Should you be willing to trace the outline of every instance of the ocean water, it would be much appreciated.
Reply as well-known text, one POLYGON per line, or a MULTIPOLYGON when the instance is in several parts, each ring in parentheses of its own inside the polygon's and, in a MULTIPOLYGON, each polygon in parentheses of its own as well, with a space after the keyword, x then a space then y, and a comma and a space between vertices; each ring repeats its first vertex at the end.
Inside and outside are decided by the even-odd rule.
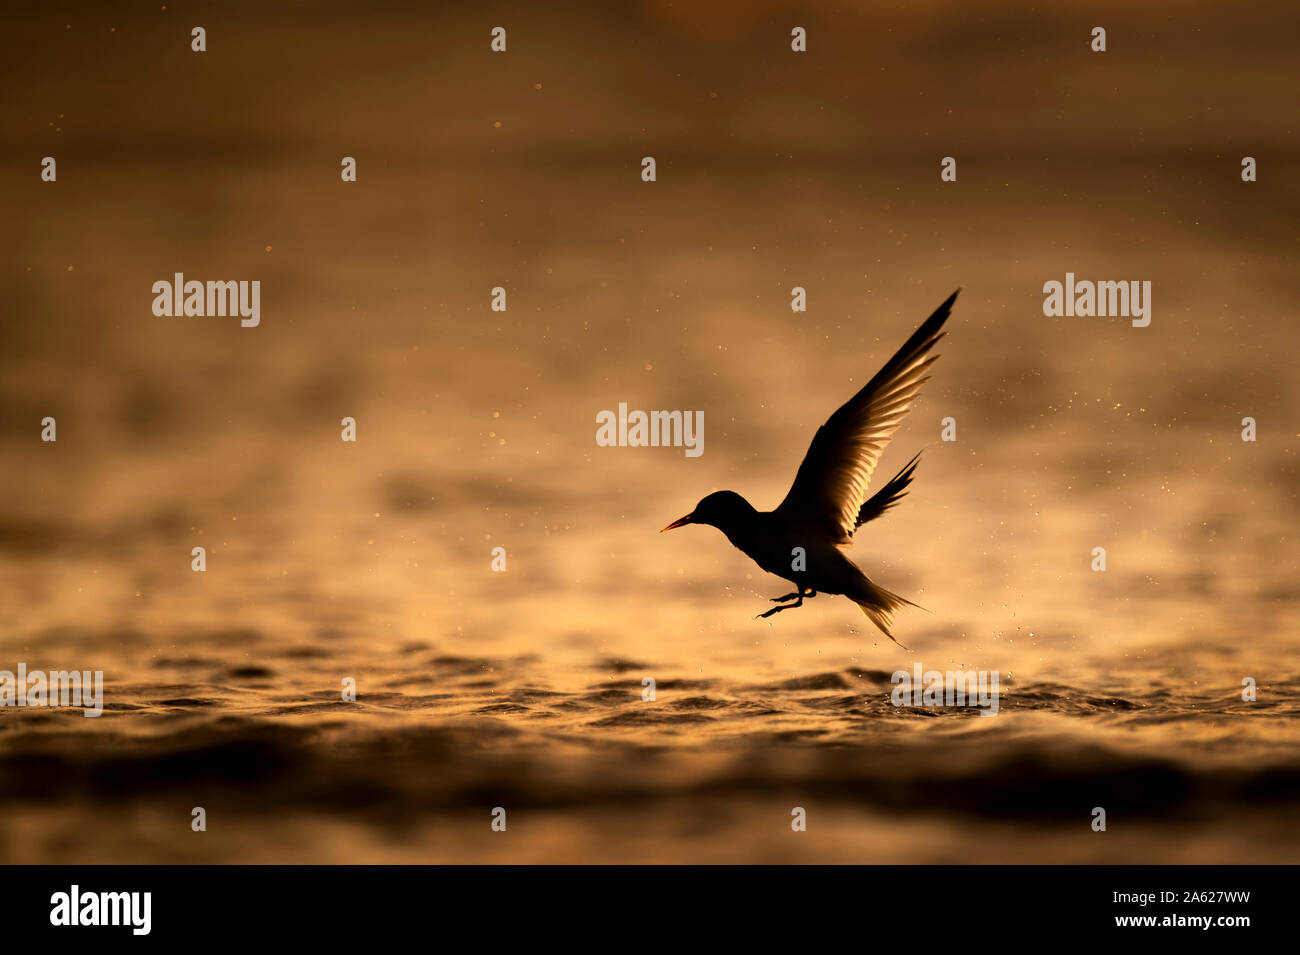
POLYGON ((5 62, 7 127, 31 155, 58 152, 60 181, 43 185, 17 152, 4 158, 15 227, 5 240, 0 361, 0 668, 103 670, 105 711, 0 708, 0 862, 1296 862, 1300 857, 1300 666, 1297 662, 1295 213, 1296 135, 1278 119, 1288 60, 1261 25, 1242 27, 1216 56, 1238 81, 1222 87, 1187 25, 1124 19, 1161 58, 1070 63, 1057 84, 1032 83, 1069 24, 929 21, 900 7, 861 40, 890 83, 859 83, 862 53, 840 41, 813 72, 759 57, 765 13, 728 40, 651 4, 625 15, 519 16, 517 56, 490 68, 469 41, 477 22, 334 13, 308 25, 238 6, 224 27, 240 51, 167 52, 168 22, 143 17, 111 35, 103 14, 18 19, 27 54, 5 62), (957 286, 962 289, 930 383, 881 463, 886 477, 925 449, 910 495, 857 539, 851 554, 874 580, 925 607, 900 614, 891 644, 844 598, 822 596, 765 621, 754 617, 789 586, 765 575, 709 527, 658 532, 714 488, 733 488, 764 509, 780 501, 815 430, 957 286), (263 322, 152 316, 150 285, 179 271, 194 279, 260 279, 263 322), (1152 281, 1152 322, 1043 316, 1041 286, 1065 276, 1152 281), (597 447, 595 417, 619 406, 704 411, 704 451, 597 447), (893 706, 891 674, 923 669, 998 671, 1000 711, 893 706), (1240 143, 1268 156, 1260 183, 1239 182, 1240 143), (960 191, 938 183, 937 159, 957 152, 960 191), (358 183, 338 183, 340 155, 359 155, 358 183), (640 156, 658 153, 659 181, 639 182, 640 156), (809 288, 809 312, 790 312, 792 286, 809 288), (927 73, 918 57, 938 45, 948 60, 927 73), (58 442, 38 440, 44 416, 57 418, 58 442), (507 312, 487 307, 495 286, 507 288, 507 312), (357 420, 357 443, 339 440, 344 416, 357 420), (1258 441, 1241 441, 1242 417, 1257 419, 1258 441), (939 441, 942 418, 956 419, 957 441, 939 441), (189 569, 194 546, 206 548, 207 572, 189 569), (446 27, 435 56, 419 40, 446 27))

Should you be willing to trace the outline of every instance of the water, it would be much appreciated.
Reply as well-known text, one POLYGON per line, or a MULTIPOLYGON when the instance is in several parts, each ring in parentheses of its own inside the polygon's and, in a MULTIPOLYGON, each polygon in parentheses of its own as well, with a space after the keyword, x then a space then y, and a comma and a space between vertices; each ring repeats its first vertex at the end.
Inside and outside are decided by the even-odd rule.
POLYGON ((392 861, 1295 862, 1300 845, 1295 448, 1295 144, 1270 107, 1289 61, 1249 24, 1218 54, 1239 79, 1226 87, 1173 26, 1145 32, 1183 81, 1115 56, 1104 79, 1076 64, 1072 98, 1022 81, 1061 41, 1051 20, 997 55, 963 30, 890 12, 896 33, 862 32, 894 84, 858 83, 862 51, 831 49, 816 75, 781 61, 751 72, 762 17, 721 48, 652 5, 626 19, 526 20, 546 51, 521 46, 491 75, 467 43, 430 55, 406 21, 272 20, 208 61, 149 57, 167 41, 167 24, 142 18, 110 43, 90 13, 69 31, 32 13, 20 23, 30 51, 3 66, 25 96, 4 109, 26 156, 58 152, 61 181, 42 185, 15 153, 0 352, 0 668, 104 670, 105 715, 48 709, 0 710, 0 862, 392 861), (963 288, 931 382, 881 464, 888 475, 925 447, 910 496, 862 533, 851 554, 875 580, 926 607, 900 615, 892 645, 845 599, 823 596, 764 622, 753 617, 789 586, 766 576, 708 527, 657 533, 713 488, 731 487, 762 508, 779 502, 814 431, 957 285, 963 288), (1153 324, 1043 317, 1041 285, 1067 272, 1153 282, 1153 324), (260 279, 263 321, 154 318, 150 284, 179 270, 196 279, 260 279), (705 411, 704 454, 595 446, 596 412, 628 406, 705 411), (892 707, 890 674, 924 667, 999 671, 1000 714, 892 707), (1234 170, 1243 140, 1270 148, 1267 177, 1246 187, 1234 170), (959 192, 939 185, 934 129, 959 143, 959 192), (917 49, 947 47, 949 78, 917 72, 917 49), (638 182, 638 158, 660 153, 660 182, 638 182), (337 156, 356 154, 359 182, 337 182, 337 156), (809 287, 809 313, 789 312, 791 286, 809 287), (1211 126, 1187 118, 1189 101, 1214 107, 1211 126), (37 440, 44 415, 58 418, 57 444, 37 440), (1115 86, 1146 91, 1098 111, 1115 86), (358 420, 357 444, 338 440, 343 416, 358 420), (508 288, 508 312, 486 308, 496 285, 508 288), (1260 422, 1257 443, 1239 440, 1244 415, 1260 422), (944 416, 957 419, 958 442, 937 440, 944 416), (207 548, 207 573, 190 571, 192 547, 207 548), (113 66, 111 84, 87 81, 95 63, 113 66), (208 832, 191 832, 192 808, 207 810, 208 832), (1107 572, 1090 570, 1093 547, 1107 548, 1107 572), (792 808, 807 810, 808 831, 791 832, 792 808), (507 809, 507 832, 489 828, 495 806, 507 809))

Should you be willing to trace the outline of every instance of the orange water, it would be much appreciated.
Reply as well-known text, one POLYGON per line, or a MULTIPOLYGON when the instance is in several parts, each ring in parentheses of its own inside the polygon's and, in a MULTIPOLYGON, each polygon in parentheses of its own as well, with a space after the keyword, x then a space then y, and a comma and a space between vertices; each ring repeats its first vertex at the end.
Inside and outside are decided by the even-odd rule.
POLYGON ((1300 669, 1296 662, 1296 154, 1294 65, 1279 37, 1294 11, 1240 21, 1230 9, 1104 7, 1113 50, 1090 55, 1077 18, 936 4, 927 12, 888 6, 859 22, 814 10, 807 61, 784 52, 789 16, 722 9, 685 21, 653 4, 625 14, 516 13, 507 56, 492 61, 481 17, 268 13, 252 6, 209 15, 210 52, 190 54, 182 14, 22 14, 4 60, 7 205, 0 354, 0 668, 104 670, 107 708, 97 721, 66 710, 0 710, 0 862, 324 861, 1298 861, 1300 669), (765 575, 709 528, 656 533, 713 488, 734 488, 762 508, 780 500, 815 430, 956 286, 963 287, 933 379, 881 464, 889 474, 926 447, 911 495, 862 533, 851 554, 875 580, 928 608, 902 615, 891 645, 845 599, 825 596, 763 622, 753 616, 788 585, 765 575), (998 670, 1003 692, 999 716, 890 706, 891 672, 924 668, 998 670), (260 279, 263 322, 152 316, 150 285, 179 271, 194 279, 260 279), (1042 286, 1065 275, 1153 282, 1153 323, 1042 316, 1042 286), (596 412, 629 407, 705 411, 704 453, 595 446, 596 412), (1256 154, 1261 181, 1242 184, 1238 157, 1256 154), (38 182, 39 157, 58 157, 58 183, 38 182), (358 156, 359 182, 338 182, 342 155, 358 156), (937 181, 943 155, 958 156, 958 183, 937 181), (641 156, 658 156, 658 182, 639 181, 641 156), (792 286, 809 289, 809 312, 789 311, 792 286), (39 442, 43 416, 57 417, 58 443, 39 442), (343 416, 358 420, 358 443, 339 441, 343 416), (508 312, 487 308, 496 285, 508 289, 508 312), (190 571, 192 547, 207 548, 207 573, 190 571), (1259 441, 1240 441, 1245 415, 1258 420, 1259 441), (1108 809, 1108 832, 1090 830, 1096 806, 1108 809), (808 831, 791 832, 792 808, 807 810, 808 831), (1093 547, 1107 549, 1106 573, 1090 570, 1093 547), (191 832, 191 809, 202 806, 209 831, 191 832), (959 440, 938 440, 949 415, 959 440))

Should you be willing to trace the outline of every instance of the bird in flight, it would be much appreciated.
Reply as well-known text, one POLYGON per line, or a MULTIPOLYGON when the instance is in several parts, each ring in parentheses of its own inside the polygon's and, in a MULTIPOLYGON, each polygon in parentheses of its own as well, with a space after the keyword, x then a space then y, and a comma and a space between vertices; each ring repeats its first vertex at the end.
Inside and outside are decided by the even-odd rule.
POLYGON ((874 377, 818 430, 785 499, 771 512, 758 511, 733 490, 710 493, 690 513, 667 526, 664 531, 690 524, 713 525, 764 570, 792 582, 798 590, 771 600, 779 605, 757 615, 762 618, 796 607, 820 593, 847 595, 884 634, 898 644, 890 629, 892 615, 902 607, 918 605, 873 583, 843 552, 857 528, 883 514, 904 496, 916 469, 919 453, 869 499, 865 495, 881 455, 928 377, 927 369, 939 356, 932 353, 958 293, 954 292, 918 329, 874 377))

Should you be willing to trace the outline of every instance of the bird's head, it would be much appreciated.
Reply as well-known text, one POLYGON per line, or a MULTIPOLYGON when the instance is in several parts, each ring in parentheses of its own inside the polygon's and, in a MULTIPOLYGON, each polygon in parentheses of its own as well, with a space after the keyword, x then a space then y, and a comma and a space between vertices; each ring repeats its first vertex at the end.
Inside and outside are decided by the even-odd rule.
POLYGON ((747 517, 755 513, 754 508, 740 495, 735 492, 727 490, 712 493, 703 498, 691 513, 675 521, 662 530, 665 531, 689 524, 701 524, 713 526, 725 532, 747 517))

